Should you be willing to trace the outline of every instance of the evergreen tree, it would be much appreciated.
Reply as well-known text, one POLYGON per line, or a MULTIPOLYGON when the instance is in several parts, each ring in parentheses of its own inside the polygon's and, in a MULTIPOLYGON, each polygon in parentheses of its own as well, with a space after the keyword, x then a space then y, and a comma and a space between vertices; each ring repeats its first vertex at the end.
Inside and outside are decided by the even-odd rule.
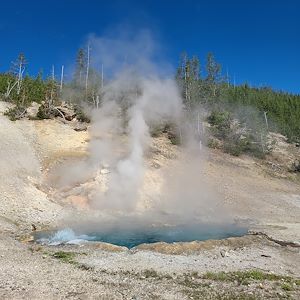
POLYGON ((206 79, 205 77, 207 96, 213 100, 215 100, 216 97, 220 96, 221 84, 222 83, 224 82, 223 77, 221 71, 221 65, 218 63, 216 61, 213 54, 212 53, 208 53, 206 63, 206 79))
POLYGON ((75 83, 77 87, 82 87, 84 82, 84 76, 86 69, 86 56, 84 51, 81 47, 78 51, 76 59, 76 66, 74 80, 75 78, 75 83))
POLYGON ((200 69, 200 62, 198 57, 194 56, 190 59, 186 53, 184 52, 181 56, 180 66, 177 70, 176 79, 182 90, 182 94, 185 101, 185 104, 188 109, 191 110, 193 105, 197 102, 197 98, 199 97, 200 85, 201 80, 200 75, 201 74, 200 69))

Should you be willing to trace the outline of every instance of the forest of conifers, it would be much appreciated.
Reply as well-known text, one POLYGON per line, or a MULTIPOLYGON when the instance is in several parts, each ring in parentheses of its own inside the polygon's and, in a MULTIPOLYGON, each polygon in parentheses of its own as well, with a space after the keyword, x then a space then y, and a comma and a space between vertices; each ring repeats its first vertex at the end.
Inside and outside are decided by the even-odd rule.
MULTIPOLYGON (((192 110, 201 106, 210 111, 228 111, 243 121, 257 119, 257 124, 264 123, 267 116, 268 130, 278 132, 288 137, 289 141, 300 141, 300 96, 280 91, 276 91, 269 87, 250 87, 247 83, 239 85, 233 84, 230 79, 223 75, 220 64, 216 62, 213 55, 209 53, 203 68, 200 68, 200 63, 197 57, 189 58, 186 54, 182 55, 176 75, 176 79, 181 89, 185 105, 187 111, 192 110)), ((71 101, 74 96, 74 102, 85 101, 91 105, 95 105, 96 99, 101 101, 101 90, 103 86, 102 74, 91 68, 89 69, 88 88, 86 84, 86 60, 84 51, 80 50, 76 60, 76 67, 72 80, 64 82, 62 89, 60 79, 53 76, 46 78, 41 73, 34 77, 26 73, 26 61, 23 53, 18 57, 11 70, 0 74, 0 100, 13 102, 18 106, 26 107, 33 101, 40 103, 49 100, 58 102, 66 91, 73 91, 68 94, 71 101)))

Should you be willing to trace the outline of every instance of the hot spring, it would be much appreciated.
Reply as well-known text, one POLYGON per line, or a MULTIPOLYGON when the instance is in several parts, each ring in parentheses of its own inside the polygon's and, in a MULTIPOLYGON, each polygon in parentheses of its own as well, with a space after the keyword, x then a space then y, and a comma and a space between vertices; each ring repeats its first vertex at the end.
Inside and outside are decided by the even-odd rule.
POLYGON ((68 244, 78 244, 88 242, 104 242, 120 246, 124 246, 128 248, 132 248, 141 244, 148 243, 165 242, 167 243, 201 241, 215 239, 222 239, 230 237, 237 237, 245 235, 248 232, 247 228, 233 224, 194 224, 192 225, 160 226, 125 227, 127 226, 111 227, 83 232, 79 230, 67 228, 60 230, 39 232, 35 234, 35 240, 39 243, 51 245, 68 244))

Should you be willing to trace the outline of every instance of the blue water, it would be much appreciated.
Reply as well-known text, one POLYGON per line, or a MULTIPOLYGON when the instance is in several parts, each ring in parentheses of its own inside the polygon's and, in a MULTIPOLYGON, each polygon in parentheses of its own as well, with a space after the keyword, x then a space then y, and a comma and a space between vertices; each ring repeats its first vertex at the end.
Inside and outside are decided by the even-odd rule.
POLYGON ((70 244, 79 243, 87 241, 99 241, 127 247, 128 249, 144 243, 167 242, 167 243, 180 242, 189 242, 197 240, 202 241, 212 239, 224 239, 224 238, 241 236, 247 234, 247 228, 231 224, 213 225, 195 224, 193 225, 180 225, 174 226, 152 227, 154 226, 136 228, 130 227, 120 227, 108 229, 101 231, 93 231, 82 233, 76 232, 69 228, 53 232, 38 233, 35 239, 39 242, 46 243, 52 245, 63 244, 65 243, 70 244))

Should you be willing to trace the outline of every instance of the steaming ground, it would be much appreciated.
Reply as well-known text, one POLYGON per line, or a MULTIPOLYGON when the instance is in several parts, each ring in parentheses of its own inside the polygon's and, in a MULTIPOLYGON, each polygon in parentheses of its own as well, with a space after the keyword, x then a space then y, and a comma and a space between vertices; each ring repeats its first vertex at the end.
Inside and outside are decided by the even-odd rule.
MULTIPOLYGON (((259 282, 244 286, 237 285, 233 282, 204 281, 196 278, 194 272, 202 274, 208 271, 227 271, 256 269, 292 276, 300 276, 299 248, 284 246, 259 236, 252 236, 221 242, 196 243, 169 245, 162 244, 141 247, 132 251, 103 244, 94 247, 86 246, 73 246, 53 248, 20 242, 19 238, 24 240, 34 224, 39 229, 62 226, 75 220, 88 220, 91 210, 84 201, 58 197, 65 192, 44 183, 44 179, 60 164, 64 164, 70 157, 75 161, 79 161, 86 156, 90 137, 88 132, 77 132, 72 129, 72 124, 66 125, 56 120, 10 122, 5 117, 0 116, 1 139, 0 144, 1 165, 0 196, 0 299, 60 299, 64 298, 77 299, 111 299, 176 299, 205 298, 216 298, 220 291, 231 293, 240 292, 266 299, 288 296, 295 299, 299 298, 299 290, 296 286, 290 292, 266 282, 260 287, 259 282), (79 263, 65 263, 50 254, 60 250, 77 252, 74 259, 79 263), (184 281, 183 273, 188 273, 192 283, 184 281)), ((208 151, 206 160, 201 162, 201 175, 194 180, 204 181, 204 186, 211 186, 217 198, 216 204, 220 203, 230 218, 249 223, 259 231, 263 231, 275 240, 300 243, 299 226, 300 213, 299 202, 299 184, 286 179, 270 176, 259 162, 247 157, 235 158, 218 152, 208 151)), ((138 213, 154 207, 153 195, 155 191, 159 194, 160 180, 173 165, 181 162, 181 151, 163 136, 154 139, 146 158, 147 165, 145 191, 146 196, 138 213)), ((209 211, 204 209, 204 215, 199 212, 200 216, 209 215, 209 211)), ((6 104, 1 103, 1 112, 6 104)), ((179 198, 174 203, 180 205, 179 198)), ((97 217, 106 215, 101 213, 97 217)))

